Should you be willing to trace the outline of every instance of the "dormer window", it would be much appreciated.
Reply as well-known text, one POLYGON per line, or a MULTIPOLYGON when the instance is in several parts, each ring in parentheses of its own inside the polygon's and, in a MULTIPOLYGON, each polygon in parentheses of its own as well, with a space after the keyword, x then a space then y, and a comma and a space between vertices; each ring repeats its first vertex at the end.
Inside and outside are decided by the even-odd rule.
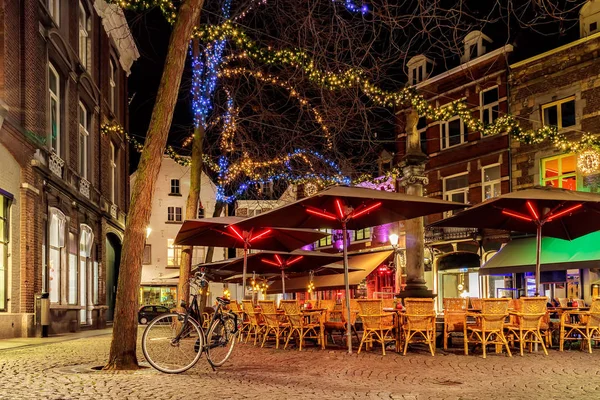
POLYGON ((415 85, 427 79, 431 73, 434 65, 432 61, 423 55, 418 55, 413 57, 407 62, 408 76, 410 85, 415 85))
POLYGON ((596 0, 597 1, 592 0, 587 2, 583 6, 580 11, 580 35, 582 38, 600 32, 599 25, 600 27, 600 1, 596 0))
POLYGON ((485 54, 487 49, 485 44, 491 44, 492 40, 480 31, 473 31, 465 36, 464 41, 464 52, 461 58, 461 62, 465 63, 472 60, 485 54))

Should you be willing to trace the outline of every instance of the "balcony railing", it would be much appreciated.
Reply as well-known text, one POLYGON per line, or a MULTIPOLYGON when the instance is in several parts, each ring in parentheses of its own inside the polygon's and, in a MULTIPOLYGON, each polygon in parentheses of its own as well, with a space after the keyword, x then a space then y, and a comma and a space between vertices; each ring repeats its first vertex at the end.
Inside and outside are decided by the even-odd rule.
POLYGON ((475 237, 478 232, 478 228, 459 228, 437 227, 431 227, 425 231, 425 243, 429 244, 439 242, 456 240, 471 239, 475 237))

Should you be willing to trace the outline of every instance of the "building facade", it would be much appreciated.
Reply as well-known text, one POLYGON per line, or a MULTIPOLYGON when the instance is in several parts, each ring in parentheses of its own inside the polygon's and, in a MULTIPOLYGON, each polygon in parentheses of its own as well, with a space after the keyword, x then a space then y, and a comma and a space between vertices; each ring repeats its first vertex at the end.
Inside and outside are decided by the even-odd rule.
POLYGON ((35 0, 0 1, 0 109, 0 152, 4 165, 0 180, 0 337, 30 336, 34 330, 35 294, 44 292, 50 294, 50 334, 103 326, 112 319, 120 249, 128 203, 128 147, 124 137, 117 132, 102 132, 103 124, 127 126, 127 77, 138 54, 122 11, 102 0, 35 0))
MULTIPOLYGON (((569 141, 579 141, 584 133, 595 135, 600 134, 600 63, 597 58, 600 51, 600 1, 590 1, 580 10, 580 39, 568 44, 511 65, 511 90, 510 103, 511 113, 518 118, 522 127, 529 130, 553 125, 569 141)), ((584 149, 578 153, 560 149, 549 140, 531 146, 512 138, 511 142, 512 164, 512 189, 517 190, 540 186, 551 186, 565 189, 599 193, 600 178, 596 150, 584 149)), ((567 271, 567 284, 546 282, 547 295, 563 298, 581 298, 585 296, 587 301, 591 300, 591 290, 582 290, 584 283, 588 288, 590 283, 598 279, 598 274, 588 269, 567 271)), ((524 275, 522 285, 532 292, 531 278, 524 275)))
MULTIPOLYGON (((458 116, 446 121, 430 121, 425 117, 420 117, 416 127, 425 161, 425 172, 427 182, 424 187, 425 195, 470 205, 475 204, 509 191, 510 158, 508 132, 492 136, 483 136, 481 132, 470 130, 465 122, 458 116)), ((482 32, 476 31, 468 33, 463 41, 464 49, 459 65, 447 71, 438 71, 435 67, 435 60, 430 60, 424 55, 415 56, 407 62, 407 72, 409 80, 418 92, 438 108, 457 100, 462 100, 468 105, 472 116, 486 124, 492 124, 499 116, 508 113, 508 58, 513 49, 511 45, 504 45, 494 49, 492 41, 482 32)), ((500 247, 499 238, 486 232, 462 228, 429 228, 425 235, 425 277, 429 287, 438 293, 438 298, 463 296, 478 297, 484 296, 478 274, 479 265, 500 247)), ((397 111, 397 125, 398 129, 396 163, 400 163, 407 152, 407 136, 413 127, 407 126, 407 118, 410 108, 397 111)), ((436 214, 425 218, 425 224, 434 222, 448 215, 436 214)))
MULTIPOLYGON (((150 223, 147 230, 147 236, 143 259, 142 276, 140 291, 140 305, 161 305, 171 308, 176 305, 178 280, 182 246, 174 245, 174 241, 185 218, 186 203, 190 188, 190 166, 185 167, 164 155, 161 165, 152 204, 150 223)), ((200 203, 198 209, 198 218, 212 217, 216 203, 216 186, 204 172, 201 179, 200 203)), ((205 262, 207 248, 203 246, 196 246, 193 251, 192 265, 205 262)), ((212 261, 219 261, 227 258, 227 249, 215 248, 213 254, 212 261)), ((220 296, 222 292, 222 284, 211 284, 211 292, 220 296)), ((130 180, 132 186, 135 182, 136 173, 132 173, 130 180)))

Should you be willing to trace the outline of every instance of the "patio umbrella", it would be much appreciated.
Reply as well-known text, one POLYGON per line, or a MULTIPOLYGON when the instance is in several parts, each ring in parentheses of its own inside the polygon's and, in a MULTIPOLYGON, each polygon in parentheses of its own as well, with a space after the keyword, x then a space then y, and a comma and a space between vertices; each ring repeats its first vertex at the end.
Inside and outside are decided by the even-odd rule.
POLYGON ((595 231, 600 230, 600 195, 550 187, 537 187, 510 193, 487 200, 455 215, 429 225, 441 227, 465 227, 498 229, 523 232, 536 234, 536 264, 535 273, 536 295, 539 295, 541 242, 542 236, 571 240, 595 231))
MULTIPOLYGON (((285 294, 285 273, 291 273, 302 274, 312 271, 317 275, 321 275, 331 273, 343 273, 344 269, 343 266, 335 263, 343 259, 340 255, 315 251, 295 251, 290 253, 286 252, 264 251, 257 253, 249 254, 247 258, 247 269, 255 273, 263 275, 277 273, 281 274, 282 286, 283 294, 285 294)), ((230 271, 243 271, 243 260, 238 258, 229 263, 218 267, 230 271)), ((361 270, 356 268, 352 270, 361 270)))
POLYGON ((348 311, 347 343, 349 353, 352 352, 351 342, 350 311, 350 294, 348 276, 347 229, 356 230, 388 223, 461 208, 466 205, 432 198, 355 187, 333 186, 314 195, 242 221, 239 227, 266 226, 281 226, 301 228, 320 228, 341 229, 343 233, 343 260, 345 280, 346 307, 348 311))
MULTIPOLYGON (((305 229, 264 228, 264 226, 255 225, 244 228, 238 227, 239 223, 246 219, 239 217, 220 217, 194 220, 186 220, 181 227, 175 240, 175 245, 202 246, 209 246, 231 248, 244 248, 243 260, 247 260, 248 249, 252 248, 264 250, 291 251, 319 240, 327 235, 326 233, 305 229)), ((243 274, 244 278, 243 287, 244 297, 246 288, 245 278, 247 270, 244 266, 243 274)))

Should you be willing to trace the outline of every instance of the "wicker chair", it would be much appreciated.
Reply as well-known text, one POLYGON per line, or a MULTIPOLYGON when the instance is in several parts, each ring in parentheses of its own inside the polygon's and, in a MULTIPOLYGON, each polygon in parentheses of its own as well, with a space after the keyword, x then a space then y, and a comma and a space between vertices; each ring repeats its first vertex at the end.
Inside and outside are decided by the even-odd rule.
POLYGON ((559 350, 563 351, 565 341, 571 341, 582 340, 582 349, 586 341, 589 353, 592 353, 592 340, 599 340, 598 337, 600 334, 600 298, 595 298, 592 302, 589 312, 568 311, 564 311, 561 317, 559 350))
POLYGON ((311 308, 318 308, 319 306, 319 300, 314 300, 310 299, 305 301, 305 304, 310 304, 311 306, 311 308))
POLYGON ((395 342, 397 351, 399 348, 399 343, 397 338, 394 334, 394 327, 393 315, 388 313, 384 313, 383 308, 383 304, 381 300, 358 300, 358 305, 360 310, 358 315, 361 319, 363 324, 363 335, 359 346, 358 353, 361 351, 363 344, 371 345, 374 341, 381 343, 383 356, 385 354, 385 342, 395 342))
POLYGON ((250 338, 254 335, 254 345, 256 345, 258 337, 264 334, 266 327, 263 319, 260 314, 255 312, 253 302, 250 300, 244 300, 242 303, 245 314, 248 316, 249 323, 250 325, 248 329, 246 339, 246 344, 250 338))
MULTIPOLYGON (((341 309, 329 309, 326 311, 324 325, 325 333, 329 334, 331 340, 335 345, 335 341, 332 334, 334 331, 339 332, 343 338, 347 333, 347 310, 344 303, 341 309)), ((355 327, 358 314, 358 310, 351 310, 350 317, 350 321, 351 329, 358 341, 360 340, 355 327)), ((327 339, 325 336, 325 345, 327 345, 327 339)))
POLYGON ((523 351, 525 343, 529 343, 529 349, 531 353, 533 343, 540 343, 546 356, 548 355, 541 331, 542 322, 547 313, 547 297, 521 297, 516 311, 512 311, 510 314, 515 317, 514 322, 506 326, 510 334, 519 341, 520 349, 520 355, 523 356, 523 351))
POLYGON ((248 331, 250 328, 250 322, 246 314, 241 307, 237 301, 232 301, 230 304, 231 311, 233 312, 242 323, 239 338, 240 343, 243 339, 243 335, 248 333, 248 331))
POLYGON ((512 357, 504 332, 504 328, 505 320, 508 315, 508 307, 510 299, 498 298, 490 298, 486 299, 480 299, 482 304, 481 313, 473 313, 467 312, 467 316, 475 318, 476 324, 465 324, 464 339, 464 347, 465 355, 468 355, 468 343, 480 343, 483 348, 483 358, 486 358, 487 346, 491 344, 499 346, 505 345, 508 355, 512 357))
POLYGON ((395 299, 391 298, 393 299, 383 299, 382 298, 383 308, 395 308, 395 299))
POLYGON ((264 347, 266 341, 270 334, 272 335, 276 343, 276 349, 278 349, 281 336, 287 331, 290 325, 282 320, 282 314, 277 313, 277 308, 274 301, 269 301, 263 300, 258 302, 261 308, 266 327, 264 333, 261 347, 264 347))
POLYGON ((404 350, 403 354, 406 355, 409 343, 426 343, 433 357, 435 354, 435 322, 436 316, 434 308, 434 300, 425 298, 406 298, 404 301, 406 312, 403 316, 404 322, 402 326, 404 334, 404 350))
POLYGON ((469 298, 471 307, 469 308, 476 310, 481 310, 482 308, 482 299, 478 298, 469 298))
POLYGON ((322 343, 323 338, 323 334, 320 329, 320 324, 317 322, 307 322, 298 302, 294 300, 282 300, 280 303, 280 307, 284 310, 285 314, 289 321, 289 332, 285 344, 284 349, 286 349, 288 344, 295 332, 297 334, 299 342, 299 351, 301 351, 304 343, 304 339, 317 339, 319 343, 322 343))
POLYGON ((463 334, 466 321, 467 304, 468 302, 466 298, 443 298, 444 316, 444 329, 443 346, 446 351, 448 347, 448 339, 451 333, 459 332, 463 334))

